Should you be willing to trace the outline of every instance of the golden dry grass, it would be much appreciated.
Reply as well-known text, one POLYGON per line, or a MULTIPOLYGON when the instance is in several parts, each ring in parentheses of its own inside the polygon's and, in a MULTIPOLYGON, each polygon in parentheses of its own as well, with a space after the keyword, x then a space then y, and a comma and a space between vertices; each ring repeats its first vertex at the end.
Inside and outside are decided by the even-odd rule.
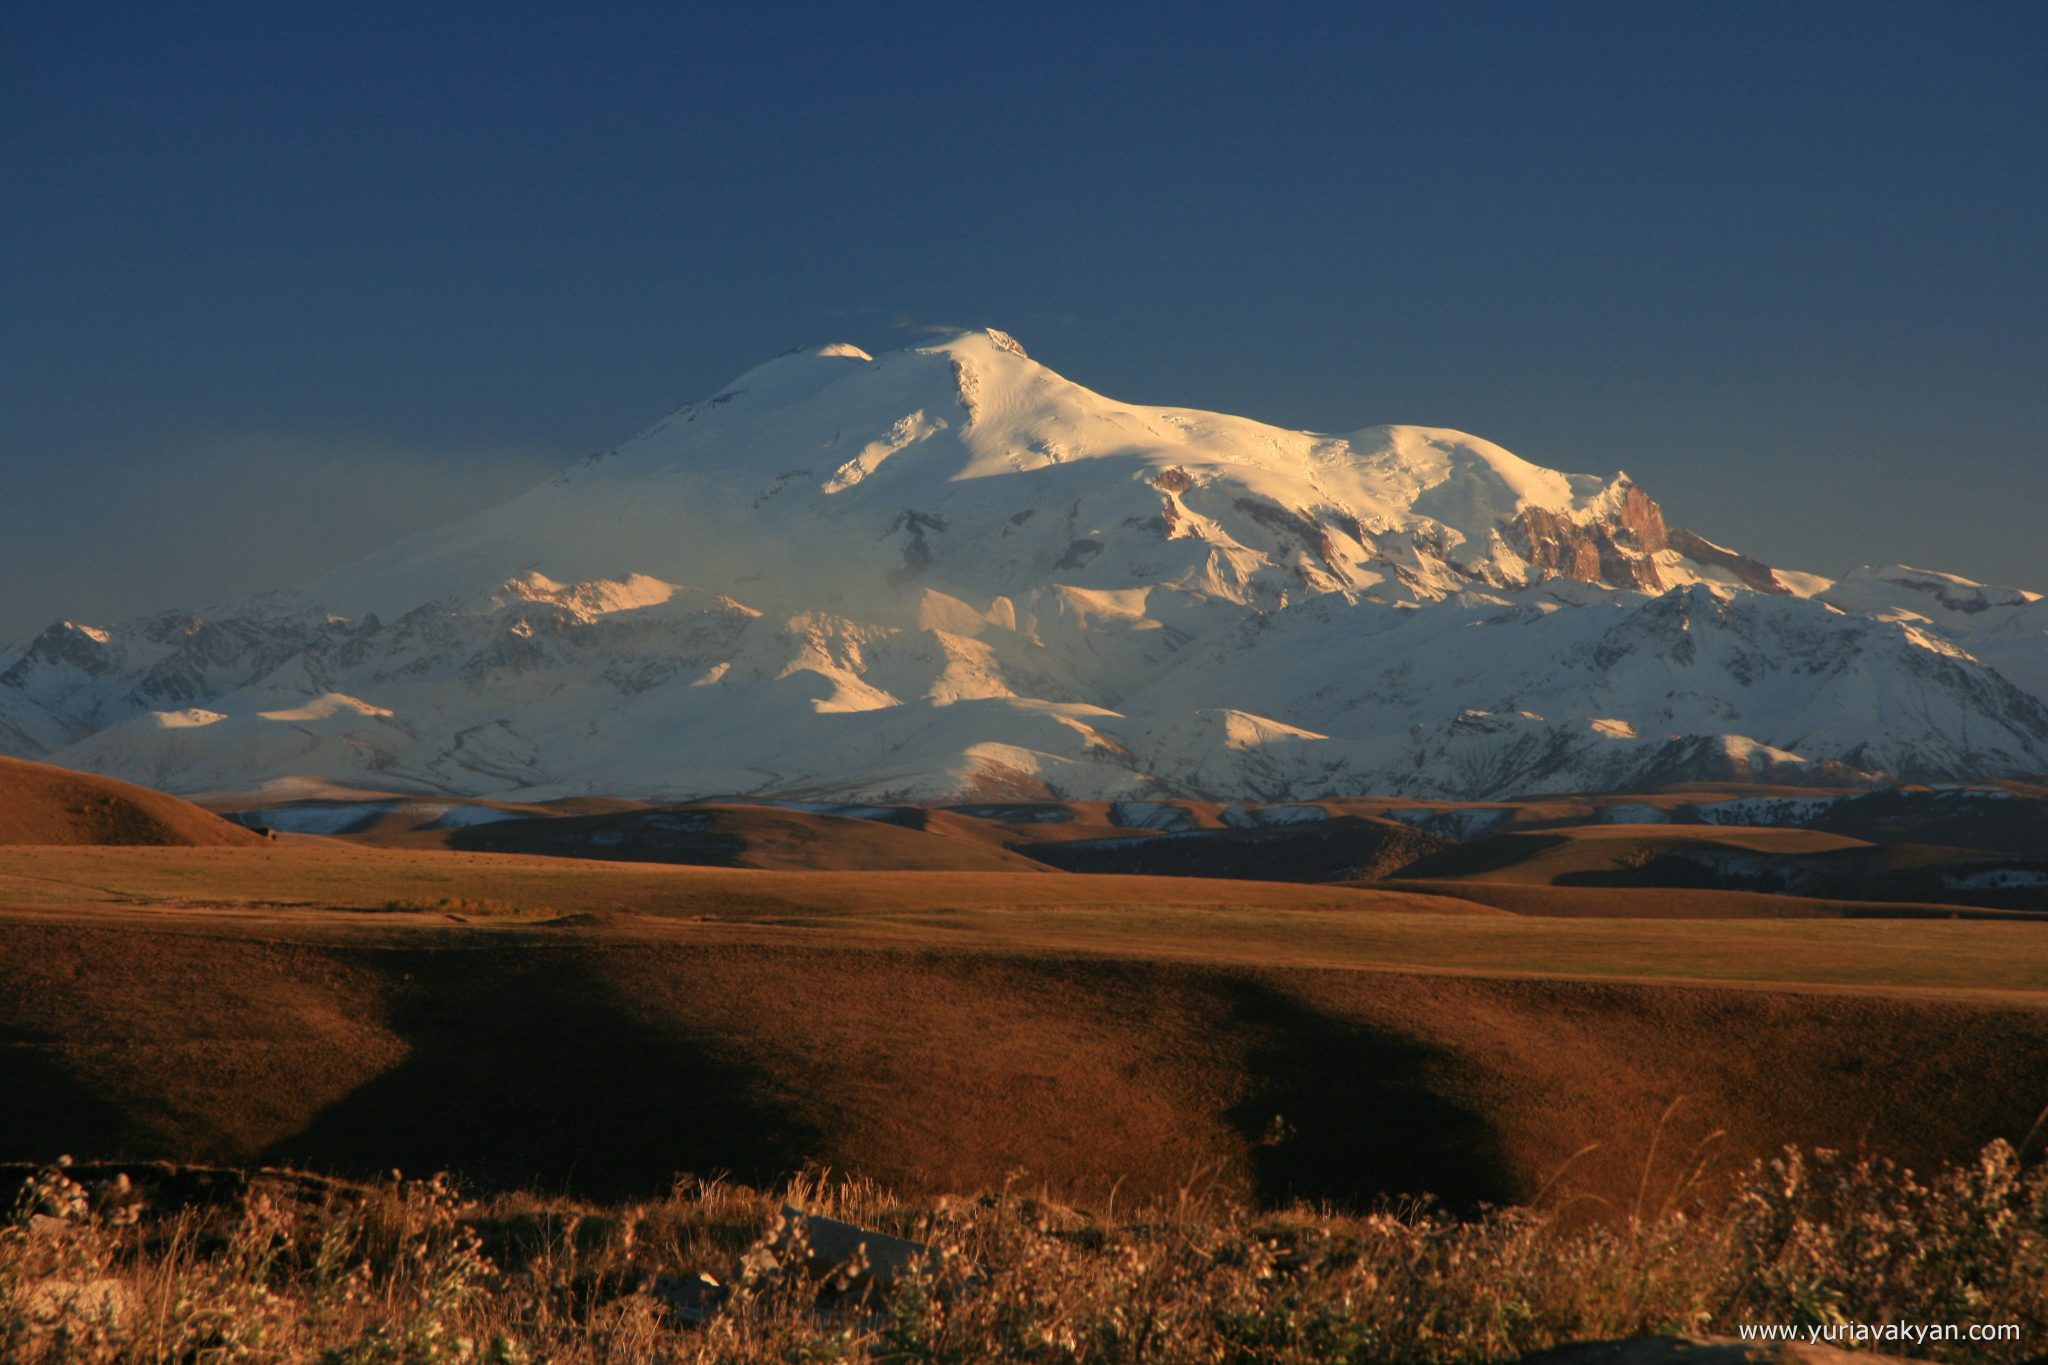
POLYGON ((1438 880, 1399 877, 1371 884, 1375 889, 1439 894, 1518 915, 1564 918, 1673 919, 1825 919, 2000 920, 2016 922, 2048 920, 2041 911, 1995 909, 1938 902, 1856 900, 1753 891, 1675 887, 1545 885, 1470 877, 1438 880))
POLYGON ((614 1195, 664 1188, 675 1171, 732 1169, 763 1180, 816 1161, 920 1193, 998 1185, 1012 1170, 1072 1198, 1174 1191, 1193 1178, 1265 1202, 1304 1196, 1356 1204, 1384 1191, 1429 1191, 1463 1203, 1527 1197, 1551 1180, 1616 1203, 1632 1190, 1656 1116, 1676 1094, 1689 1097, 1663 1151, 1676 1162, 1711 1128, 1731 1161, 1789 1142, 1874 1146, 1925 1163, 2022 1133, 2048 1098, 2048 939, 2029 923, 1523 918, 1441 896, 1268 884, 1023 874, 757 872, 377 850, 290 839, 258 850, 0 850, 0 1089, 42 1099, 0 1111, 0 1152, 293 1161, 346 1170, 454 1168, 499 1186, 534 1180, 614 1195), (490 910, 385 910, 445 897, 490 910))
POLYGON ((1818 831, 1790 828, 1600 824, 1504 834, 1447 849, 1403 871, 1402 876, 1454 881, 1471 880, 1531 885, 1556 885, 1563 879, 1634 870, 1660 854, 1712 850, 1780 856, 1800 856, 1871 847, 1863 841, 1818 831))
POLYGON ((2048 899, 2028 883, 2048 862, 1986 854, 1980 850, 1919 843, 1875 844, 1836 833, 1808 829, 1646 825, 1595 825, 1506 834, 1440 850, 1402 866, 1391 884, 1412 888, 1425 886, 1523 913, 1572 914, 1915 916, 1997 911, 2014 918, 2048 916, 2048 899), (1988 869, 2019 869, 2019 885, 2003 889, 1976 884, 1988 869), (1576 891, 1634 893, 1577 897, 1576 891), (1699 896, 1700 891, 1729 893, 1725 899, 1699 896))
POLYGON ((993 871, 767 871, 491 854, 366 848, 339 840, 286 835, 275 843, 248 850, 80 848, 0 848, 0 904, 37 908, 151 906, 178 909, 279 909, 295 912, 324 908, 380 908, 395 900, 475 895, 561 914, 615 912, 676 917, 864 913, 901 909, 1060 907, 1108 911, 1127 906, 1332 908, 1365 905, 1401 906, 1425 914, 1460 912, 1454 900, 1403 893, 1379 893, 1343 887, 1226 883, 1214 879, 1083 877, 1049 874, 1040 868, 993 871))
POLYGON ((1044 866, 988 840, 969 839, 880 821, 763 806, 707 803, 672 812, 633 812, 509 822, 441 832, 437 841, 445 847, 467 850, 583 856, 772 870, 891 871, 1042 871, 1044 866), (688 829, 669 833, 667 826, 684 823, 688 829))
POLYGON ((96 845, 245 846, 262 842, 257 835, 182 800, 132 784, 17 759, 0 757, 0 845, 96 845))
MULTIPOLYGON (((1788 1150, 1709 1195, 1684 1177, 1647 1184, 1627 1215, 1603 1226, 1561 1216, 1549 1206, 1454 1218, 1415 1208, 1353 1216, 1298 1205, 1267 1213, 1196 1194, 1087 1210, 1042 1201, 1009 1182, 976 1198, 906 1199, 872 1183, 804 1175, 775 1195, 721 1182, 684 1182, 661 1196, 603 1208, 525 1191, 477 1199, 442 1178, 351 1185, 285 1172, 110 1172, 77 1167, 31 1175, 12 1221, 0 1215, 0 1356, 29 1365, 178 1361, 446 1363, 856 1362, 1287 1365, 1512 1361, 1575 1341, 1736 1332, 1760 1323, 1823 1331, 1846 1324, 2011 1329, 1993 1341, 1939 1340, 1908 1349, 1939 1361, 2027 1362, 2048 1330, 2048 1172, 1996 1142, 1971 1159, 1920 1177, 1866 1155, 1788 1150), (823 1216, 925 1241, 929 1248, 872 1283, 834 1253, 800 1273, 823 1216), (716 1276, 720 1301, 702 1322, 672 1314, 647 1286, 662 1273, 716 1276)), ((1838 1352, 1657 1351, 1639 1359, 1851 1360, 1838 1352)), ((1569 1358, 1615 1359, 1611 1346, 1569 1358)))

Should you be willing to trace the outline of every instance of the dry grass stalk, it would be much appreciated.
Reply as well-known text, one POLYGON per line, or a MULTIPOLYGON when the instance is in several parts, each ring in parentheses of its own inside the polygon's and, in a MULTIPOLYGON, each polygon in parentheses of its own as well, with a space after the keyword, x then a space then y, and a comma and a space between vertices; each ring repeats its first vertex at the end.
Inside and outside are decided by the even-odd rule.
POLYGON ((1951 1359, 2026 1359, 2048 1338, 2048 1169, 2027 1170, 2003 1141, 1969 1164, 1924 1177, 1869 1155, 1792 1149, 1745 1172, 1730 1199, 1707 1203, 1692 1158, 1654 1208, 1647 1170, 1634 1217, 1606 1224, 1523 1207, 1457 1219, 1421 1206, 1360 1216, 1306 1207, 1263 1212, 1193 1193, 1107 1219, 1004 1188, 977 1198, 906 1204, 872 1183, 814 1172, 771 1194, 716 1181, 682 1181, 667 1199, 604 1209, 531 1195, 470 1199, 443 1177, 357 1186, 258 1176, 232 1205, 158 1211, 122 1181, 91 1190, 55 1167, 30 1185, 0 1239, 0 1359, 23 1362, 230 1361, 416 1362, 1091 1361, 1504 1361, 1564 1341, 1667 1332, 1729 1332, 1737 1322, 2020 1322, 2023 1336, 2006 1354, 1956 1354, 1951 1359), (779 1227, 782 1202, 932 1245, 887 1292, 850 1301, 777 1267, 802 1262, 802 1227, 779 1227), (729 1300, 700 1327, 685 1327, 640 1288, 656 1269, 729 1278, 729 1300))

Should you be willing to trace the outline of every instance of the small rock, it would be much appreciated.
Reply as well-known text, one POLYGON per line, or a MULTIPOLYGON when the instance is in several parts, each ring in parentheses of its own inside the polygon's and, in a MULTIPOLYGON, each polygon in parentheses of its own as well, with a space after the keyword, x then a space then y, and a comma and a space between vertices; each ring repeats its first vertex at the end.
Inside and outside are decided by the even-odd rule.
POLYGON ((643 1292, 654 1298, 684 1324, 697 1325, 703 1323, 724 1300, 728 1291, 712 1276, 700 1273, 688 1276, 657 1274, 643 1286, 643 1292))
POLYGON ((885 1288, 907 1273, 913 1260, 932 1254, 927 1244, 863 1228, 850 1222, 817 1215, 808 1215, 787 1204, 782 1210, 782 1222, 769 1248, 786 1256, 793 1244, 795 1228, 802 1225, 809 1252, 804 1270, 816 1278, 837 1274, 845 1279, 844 1290, 859 1294, 871 1288, 885 1288))
POLYGON ((101 1321, 117 1327, 134 1317, 136 1307, 132 1291, 121 1281, 110 1278, 76 1280, 52 1277, 31 1283, 25 1289, 21 1301, 22 1314, 32 1329, 48 1329, 65 1320, 101 1321))

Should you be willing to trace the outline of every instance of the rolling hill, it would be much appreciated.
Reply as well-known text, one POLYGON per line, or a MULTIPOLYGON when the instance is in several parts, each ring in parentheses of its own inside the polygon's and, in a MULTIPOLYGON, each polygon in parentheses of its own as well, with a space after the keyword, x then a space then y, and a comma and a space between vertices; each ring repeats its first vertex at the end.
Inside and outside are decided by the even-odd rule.
POLYGON ((261 837, 204 809, 162 793, 123 782, 18 759, 0 758, 0 844, 230 846, 258 844, 261 837))
POLYGON ((37 1101, 0 1107, 0 1152, 24 1160, 58 1155, 307 1164, 346 1172, 453 1167, 490 1187, 542 1183, 607 1196, 661 1191, 681 1169, 767 1180, 814 1162, 924 1194, 1000 1184, 1012 1171, 1064 1198, 1170 1193, 1195 1180, 1262 1203, 1304 1197, 1354 1205, 1425 1190, 1462 1205, 1528 1198, 1551 1180, 1624 1209, 1641 1182, 1660 1112, 1683 1095, 1680 1117, 1661 1137, 1651 1183, 1674 1180, 1710 1129, 1718 1174, 1785 1143, 1870 1146, 1918 1163, 1965 1158, 1990 1137, 2022 1135, 2041 1106, 2039 1058, 2048 1054, 2048 945, 2038 924, 1928 920, 1565 918, 1505 913, 1432 882, 1425 891, 1008 871, 772 872, 362 846, 289 835, 267 848, 0 849, 0 1089, 37 1101))

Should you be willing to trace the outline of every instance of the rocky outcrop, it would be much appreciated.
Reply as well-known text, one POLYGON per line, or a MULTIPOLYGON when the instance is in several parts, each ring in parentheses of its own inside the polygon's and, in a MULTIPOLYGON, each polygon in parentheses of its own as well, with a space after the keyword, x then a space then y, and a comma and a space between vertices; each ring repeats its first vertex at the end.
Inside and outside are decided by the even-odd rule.
POLYGON ((1661 508, 1633 483, 1618 485, 1616 505, 1607 517, 1581 522, 1564 513, 1533 506, 1523 508, 1509 525, 1508 542, 1532 566, 1534 579, 1559 577, 1654 593, 1667 587, 1652 557, 1670 543, 1661 508))
POLYGON ((1684 528, 1676 528, 1669 532, 1668 542, 1670 547, 1692 562, 1726 570, 1746 586, 1761 592, 1784 595, 1790 591, 1777 579, 1770 567, 1751 557, 1719 546, 1684 528))
POLYGON ((1321 563, 1319 567, 1337 582, 1349 581, 1349 577, 1337 547, 1326 529, 1307 512, 1288 508, 1264 499, 1241 497, 1232 502, 1236 510, 1262 527, 1283 544, 1291 541, 1299 545, 1301 553, 1312 556, 1321 563))

